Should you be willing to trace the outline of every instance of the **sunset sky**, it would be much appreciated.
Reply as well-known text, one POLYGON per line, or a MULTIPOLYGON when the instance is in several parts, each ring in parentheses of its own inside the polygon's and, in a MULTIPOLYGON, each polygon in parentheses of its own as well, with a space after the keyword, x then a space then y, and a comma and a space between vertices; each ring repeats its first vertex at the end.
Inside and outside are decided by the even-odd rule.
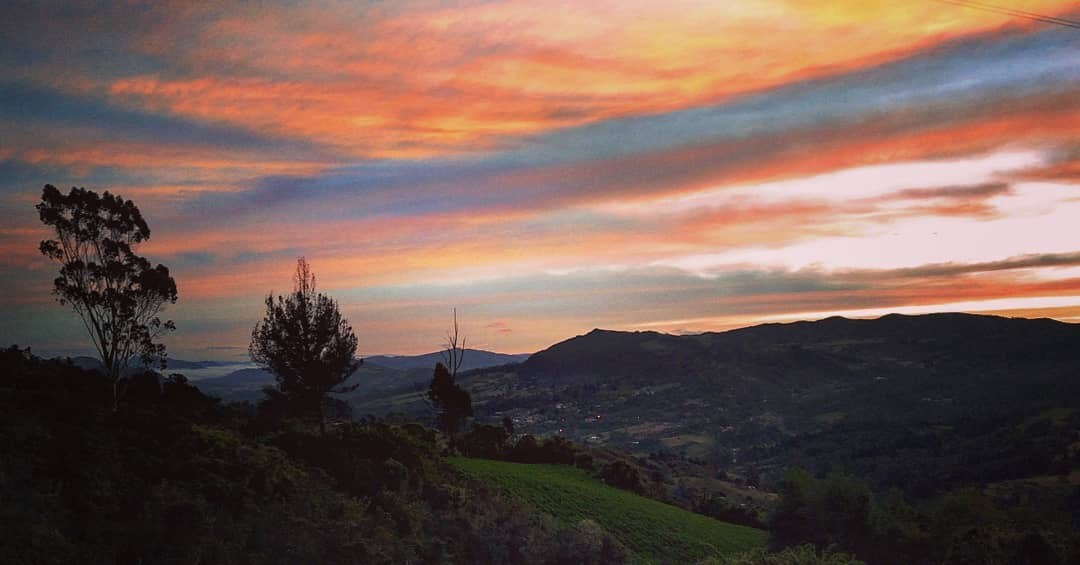
MULTIPOLYGON (((242 358, 268 292, 288 292, 297 256, 306 256, 322 289, 337 298, 360 339, 360 353, 420 353, 438 349, 455 306, 471 346, 506 352, 531 352, 593 328, 694 333, 774 321, 944 311, 987 312, 1080 321, 1080 29, 935 0, 833 0, 529 2, 209 2, 198 8, 187 2, 3 3, 0 14, 0 345, 15 343, 48 355, 92 352, 77 316, 49 293, 58 267, 39 254, 37 242, 50 236, 33 210, 45 183, 117 193, 139 205, 153 233, 138 252, 171 268, 181 298, 167 312, 179 329, 166 339, 171 356, 188 359, 242 358)), ((1070 21, 1080 20, 1075 0, 982 1, 1070 21)))

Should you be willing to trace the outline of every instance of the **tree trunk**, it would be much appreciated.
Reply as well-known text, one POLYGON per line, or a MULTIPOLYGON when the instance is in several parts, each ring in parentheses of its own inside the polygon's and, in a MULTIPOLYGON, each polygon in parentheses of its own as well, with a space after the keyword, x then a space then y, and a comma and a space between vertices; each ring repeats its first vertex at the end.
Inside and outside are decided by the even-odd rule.
POLYGON ((114 375, 109 377, 111 384, 111 397, 110 412, 114 413, 114 414, 118 412, 119 398, 119 378, 114 375))
POLYGON ((326 432, 325 425, 325 416, 324 403, 322 398, 318 398, 318 412, 320 428, 320 434, 324 436, 326 432))

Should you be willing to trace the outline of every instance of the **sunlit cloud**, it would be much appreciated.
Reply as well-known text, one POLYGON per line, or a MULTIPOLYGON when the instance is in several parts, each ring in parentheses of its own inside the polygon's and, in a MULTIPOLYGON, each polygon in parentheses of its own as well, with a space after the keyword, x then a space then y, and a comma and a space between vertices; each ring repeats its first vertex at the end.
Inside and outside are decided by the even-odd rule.
MULTIPOLYGON (((685 333, 803 317, 960 310, 1079 316, 1078 244, 1068 236, 1080 219, 1080 72, 1076 31, 940 2, 633 2, 548 3, 518 1, 437 3, 156 3, 135 9, 111 1, 88 7, 43 3, 0 7, 0 214, 2 339, 56 348, 78 347, 78 329, 48 293, 55 269, 36 250, 46 233, 32 210, 44 183, 108 190, 136 200, 154 231, 140 252, 171 267, 182 297, 171 311, 180 327, 169 345, 204 356, 209 345, 243 348, 265 293, 288 290, 294 258, 308 257, 324 289, 338 297, 369 353, 415 353, 438 348, 449 308, 459 306, 477 343, 508 351, 530 351, 594 327, 649 328, 685 333)), ((1013 8, 1075 18, 1073 2, 1033 0, 1013 8)))

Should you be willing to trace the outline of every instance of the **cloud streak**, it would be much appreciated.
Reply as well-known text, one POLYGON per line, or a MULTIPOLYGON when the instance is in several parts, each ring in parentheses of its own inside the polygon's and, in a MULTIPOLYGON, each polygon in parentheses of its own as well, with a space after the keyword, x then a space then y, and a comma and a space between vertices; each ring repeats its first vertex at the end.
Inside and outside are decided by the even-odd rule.
MULTIPOLYGON (((3 280, 4 340, 59 347, 77 338, 47 294, 53 270, 34 250, 45 234, 31 208, 45 183, 112 190, 137 201, 155 230, 143 252, 173 267, 180 287, 178 347, 204 352, 209 344, 242 348, 263 293, 288 287, 291 260, 305 254, 376 351, 418 352, 437 347, 446 308, 459 305, 492 348, 523 352, 595 326, 700 331, 801 314, 962 305, 1015 312, 1070 311, 1070 296, 1079 296, 1076 244, 1059 236, 1080 220, 1078 35, 1072 30, 937 3, 769 1, 741 4, 634 2, 545 5, 523 2, 258 4, 102 3, 92 9, 56 3, 8 3, 0 12, 0 179, 0 276, 3 280)), ((1073 18, 1070 2, 1033 0, 1022 9, 1073 18)))

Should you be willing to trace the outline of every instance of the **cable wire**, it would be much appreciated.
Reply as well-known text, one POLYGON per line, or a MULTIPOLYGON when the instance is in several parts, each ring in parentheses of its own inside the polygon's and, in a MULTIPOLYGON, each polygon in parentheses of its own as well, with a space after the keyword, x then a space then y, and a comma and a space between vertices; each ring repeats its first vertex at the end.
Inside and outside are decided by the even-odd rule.
POLYGON ((1048 16, 1018 9, 997 6, 971 0, 935 0, 941 3, 943 3, 1017 17, 1040 22, 1054 24, 1077 29, 1080 29, 1080 22, 1063 18, 1048 16))

